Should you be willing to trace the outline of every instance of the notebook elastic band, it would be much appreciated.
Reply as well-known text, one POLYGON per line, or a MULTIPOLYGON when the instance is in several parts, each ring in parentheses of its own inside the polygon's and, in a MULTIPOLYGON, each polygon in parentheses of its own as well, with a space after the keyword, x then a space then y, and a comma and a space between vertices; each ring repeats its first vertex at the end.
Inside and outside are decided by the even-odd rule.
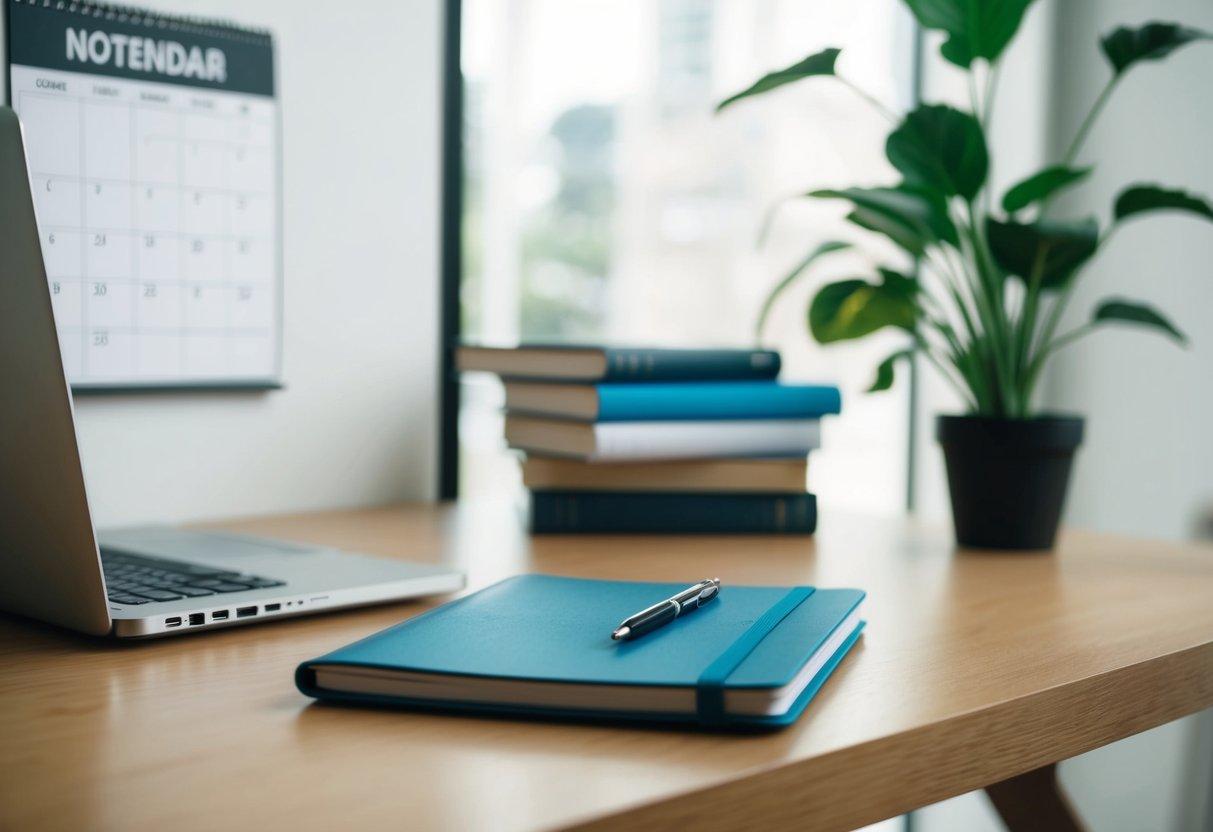
POLYGON ((728 647, 700 676, 696 685, 697 714, 701 723, 708 725, 719 725, 725 723, 724 686, 729 676, 753 651, 766 635, 813 593, 814 587, 795 587, 771 607, 744 633, 728 647))

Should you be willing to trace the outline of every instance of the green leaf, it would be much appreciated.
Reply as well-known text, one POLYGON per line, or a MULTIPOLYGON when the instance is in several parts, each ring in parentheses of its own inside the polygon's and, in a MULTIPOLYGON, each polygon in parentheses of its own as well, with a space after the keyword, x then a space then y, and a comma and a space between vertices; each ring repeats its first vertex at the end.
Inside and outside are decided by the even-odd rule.
POLYGON ((1180 47, 1195 41, 1213 39, 1213 34, 1174 23, 1150 22, 1137 28, 1122 27, 1113 31, 1101 39, 1101 47, 1112 66, 1115 75, 1119 76, 1137 62, 1161 60, 1180 47))
POLYGON ((1151 306, 1143 303, 1116 298, 1103 301, 1093 313, 1092 321, 1093 325, 1109 322, 1121 322, 1150 327, 1161 331, 1182 345, 1186 345, 1187 339, 1185 335, 1157 310, 1151 306))
POLYGON ((907 359, 913 355, 914 349, 904 349, 893 353, 884 359, 877 367, 874 380, 866 392, 877 392, 889 389, 893 384, 895 376, 895 364, 898 360, 907 359))
POLYGON ((916 258, 923 255, 925 246, 922 236, 914 229, 903 224, 899 219, 865 208, 858 207, 847 214, 846 219, 856 226, 885 236, 916 258))
POLYGON ((901 172, 907 184, 939 193, 945 197, 959 195, 969 200, 973 199, 985 181, 988 168, 988 154, 983 132, 978 120, 971 115, 944 105, 922 105, 907 115, 901 125, 890 134, 886 142, 886 155, 895 168, 901 172))
POLYGON ((818 198, 838 198, 850 200, 856 208, 847 216, 849 220, 860 227, 883 234, 914 256, 920 256, 928 245, 940 241, 958 245, 957 230, 947 215, 946 205, 941 197, 900 185, 896 187, 824 189, 809 192, 808 196, 818 198))
POLYGON ((942 56, 952 63, 967 69, 975 58, 983 58, 990 62, 996 60, 1014 36, 1032 0, 905 0, 923 28, 942 30, 949 35, 948 39, 941 47, 942 56))
POLYGON ((839 241, 828 241, 823 243, 807 255, 787 274, 778 282, 768 295, 761 308, 755 327, 756 336, 761 339, 767 320, 776 300, 782 295, 811 264, 824 255, 853 247, 848 243, 839 241))
POLYGON ((790 66, 763 76, 748 88, 721 101, 716 108, 717 113, 734 103, 745 98, 765 93, 776 88, 813 76, 835 76, 835 62, 841 50, 837 48, 828 48, 809 56, 790 66))
POLYGON ((1027 282, 1031 280, 1035 269, 1039 268, 1042 288, 1056 288, 1064 284, 1071 274, 1094 254, 1099 244, 1099 228, 1094 218, 1078 221, 1045 221, 1023 224, 1012 221, 1000 221, 991 217, 987 221, 987 237, 992 255, 1001 268, 1027 282))
POLYGON ((873 284, 861 279, 850 279, 826 285, 816 295, 809 306, 808 317, 810 330, 818 342, 823 344, 862 337, 887 326, 893 326, 909 331, 913 330, 919 313, 914 296, 917 290, 917 281, 886 269, 880 269, 882 283, 873 284))
POLYGON ((1007 191, 1002 200, 1002 206, 1007 213, 1013 213, 1043 199, 1050 197, 1055 193, 1085 178, 1092 172, 1093 168, 1073 168, 1059 165, 1046 168, 1016 184, 1007 191))
POLYGON ((1174 210, 1192 213, 1213 221, 1213 208, 1207 200, 1178 189, 1167 189, 1157 185, 1138 184, 1128 187, 1118 195, 1114 208, 1114 217, 1117 222, 1135 214, 1158 210, 1174 210))
POLYGON ((882 279, 881 288, 891 296, 905 298, 912 301, 919 290, 919 284, 916 278, 904 275, 892 269, 885 267, 877 267, 882 279))

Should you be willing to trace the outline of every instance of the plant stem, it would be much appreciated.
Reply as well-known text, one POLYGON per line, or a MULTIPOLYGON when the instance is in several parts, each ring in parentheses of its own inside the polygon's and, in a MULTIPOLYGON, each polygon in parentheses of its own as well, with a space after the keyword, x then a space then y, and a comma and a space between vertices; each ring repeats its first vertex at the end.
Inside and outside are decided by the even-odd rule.
POLYGON ((1030 405, 1031 391, 1025 383, 1027 379, 1025 371, 1028 365, 1030 353, 1030 346, 1035 332, 1037 312, 1043 279, 1044 267, 1049 249, 1049 245, 1042 245, 1037 252, 1026 288, 1022 312, 1016 334, 1015 354, 1016 376, 1020 386, 1019 397, 1025 408, 1030 405))
MULTIPOLYGON (((978 409, 985 410, 989 408, 989 394, 981 368, 976 362, 978 358, 975 345, 981 342, 981 336, 969 308, 972 301, 967 301, 965 289, 969 287, 968 282, 959 277, 953 266, 951 256, 954 252, 950 247, 940 245, 937 254, 929 248, 927 252, 928 259, 950 297, 966 330, 968 346, 963 343, 952 328, 953 355, 951 360, 966 384, 978 409)), ((936 302, 936 307, 942 311, 942 307, 936 302)))
MULTIPOLYGON (((962 290, 968 284, 954 272, 949 258, 945 257, 939 258, 931 257, 928 252, 930 263, 934 266, 950 295, 971 340, 976 340, 978 332, 973 320, 966 298, 962 290)), ((950 253, 950 249, 940 247, 945 255, 950 253)))
MULTIPOLYGON (((979 120, 983 135, 986 133, 992 118, 994 102, 997 90, 997 84, 1000 73, 1000 63, 987 64, 986 87, 984 97, 984 108, 979 120)), ((984 208, 987 215, 991 213, 993 195, 990 183, 993 179, 994 159, 992 154, 988 154, 988 163, 986 181, 982 189, 983 195, 984 208)))
POLYGON ((1035 338, 1031 350, 1033 358, 1029 365, 1035 362, 1036 358, 1047 344, 1056 328, 1066 305, 1068 294, 1064 289, 1058 296, 1050 310, 1044 324, 1040 329, 1035 338))
POLYGON ((1001 64, 997 63, 989 65, 985 94, 984 109, 981 119, 983 130, 988 126, 992 117, 993 107, 996 95, 1001 64))
POLYGON ((1013 382, 1012 369, 1008 363, 1011 359, 1010 344, 1000 275, 993 264, 980 229, 974 204, 967 200, 968 222, 966 230, 972 252, 972 258, 985 296, 989 319, 986 323, 990 355, 998 385, 999 398, 1004 415, 1018 416, 1021 409, 1016 396, 1016 388, 1013 382))
POLYGON ((1088 323, 1078 327, 1059 337, 1049 345, 1044 355, 1046 356, 1056 352, 1067 345, 1091 332, 1095 328, 1093 324, 1088 323))
POLYGON ((920 350, 935 367, 944 379, 954 388, 970 411, 976 411, 978 408, 970 393, 961 382, 957 380, 954 376, 932 351, 930 344, 916 331, 911 334, 920 350))
POLYGON ((966 283, 974 300, 974 305, 982 327, 979 333, 974 326, 967 357, 968 361, 972 368, 969 374, 974 392, 978 399, 982 413, 997 415, 1002 411, 1001 379, 992 351, 992 313, 979 279, 975 279, 970 276, 966 283))
POLYGON ((1069 286, 1064 289, 1055 302, 1036 341, 1032 359, 1029 363, 1024 382, 1024 386, 1029 395, 1033 390, 1039 375, 1048 357, 1053 350, 1051 342, 1055 331, 1061 319, 1069 300, 1073 293, 1073 281, 1069 286))
POLYGON ((762 216, 755 239, 755 247, 760 248, 765 244, 775 223, 776 216, 786 203, 794 199, 803 197, 805 191, 801 190, 784 194, 771 203, 762 216))
POLYGON ((873 107, 892 124, 896 125, 900 123, 900 118, 895 112, 880 101, 875 97, 848 79, 839 75, 835 75, 836 79, 873 107))
POLYGON ((962 352, 962 347, 953 327, 947 320, 945 312, 937 301, 929 295, 924 293, 919 296, 928 304, 920 307, 920 314, 924 320, 938 331, 947 341, 952 352, 951 358, 955 361, 962 352))
POLYGON ((1075 159, 1091 128, 1104 107, 1121 76, 1117 74, 1110 79, 1094 102, 1062 158, 1062 165, 1069 166, 1075 159))
POLYGON ((1037 376, 1049 356, 1055 353, 1066 346, 1093 331, 1096 327, 1092 322, 1078 327, 1046 345, 1037 356, 1029 372, 1029 383, 1034 384, 1037 376))
MULTIPOLYGON (((1025 395, 1030 396, 1037 377, 1047 358, 1057 348, 1052 342, 1053 336, 1067 306, 1075 291, 1082 272, 1080 271, 1071 276, 1068 282, 1059 293, 1034 344, 1029 348, 1032 358, 1028 365, 1028 372, 1024 382, 1025 395)), ((1119 225, 1113 224, 1100 240, 1096 248, 1101 251, 1118 229, 1119 225)))

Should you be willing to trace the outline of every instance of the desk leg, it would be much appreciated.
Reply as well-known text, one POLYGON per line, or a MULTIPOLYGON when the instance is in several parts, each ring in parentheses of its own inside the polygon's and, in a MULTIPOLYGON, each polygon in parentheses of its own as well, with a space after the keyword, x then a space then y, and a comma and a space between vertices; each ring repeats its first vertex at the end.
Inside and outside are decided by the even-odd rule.
POLYGON ((985 790, 1003 821, 1011 832, 1020 832, 1024 830, 1039 830, 1043 832, 1085 832, 1086 828, 1061 790, 1056 773, 1056 764, 1051 764, 995 784, 987 786, 985 790))

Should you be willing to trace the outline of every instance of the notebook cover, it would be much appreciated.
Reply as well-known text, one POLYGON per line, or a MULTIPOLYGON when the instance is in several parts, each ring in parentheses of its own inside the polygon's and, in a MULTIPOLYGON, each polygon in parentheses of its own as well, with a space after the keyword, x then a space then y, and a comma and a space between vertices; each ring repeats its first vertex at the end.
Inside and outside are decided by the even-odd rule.
MULTIPOLYGON (((705 670, 793 588, 727 586, 717 600, 655 632, 631 642, 612 642, 608 634, 624 617, 684 588, 686 584, 599 581, 529 574, 504 581, 299 666, 295 682, 306 695, 337 701, 391 704, 475 712, 688 722, 698 722, 698 714, 615 714, 498 705, 491 703, 434 702, 379 695, 323 691, 314 686, 314 669, 322 665, 343 665, 536 681, 695 687, 705 670)), ((865 596, 854 589, 805 590, 811 594, 771 630, 728 676, 724 688, 779 688, 791 681, 802 666, 865 596)), ((792 722, 855 639, 856 632, 823 669, 786 714, 768 717, 727 716, 729 723, 776 726, 792 722)))
POLYGON ((572 490, 568 491, 534 490, 530 499, 530 531, 535 534, 616 533, 671 534, 813 534, 817 519, 816 496, 810 493, 793 494, 611 491, 572 490))

